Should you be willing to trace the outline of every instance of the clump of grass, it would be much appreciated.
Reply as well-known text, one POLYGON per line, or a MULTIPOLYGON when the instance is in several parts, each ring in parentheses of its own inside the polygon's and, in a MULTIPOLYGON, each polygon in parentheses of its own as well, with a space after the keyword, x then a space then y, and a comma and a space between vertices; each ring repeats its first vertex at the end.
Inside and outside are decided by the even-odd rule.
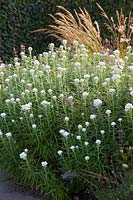
POLYGON ((108 30, 112 33, 113 39, 113 45, 118 49, 120 49, 121 55, 123 58, 125 55, 126 47, 132 43, 133 37, 133 19, 131 11, 128 16, 128 17, 125 16, 122 9, 120 11, 116 10, 116 19, 115 21, 113 17, 109 17, 101 6, 97 3, 97 5, 99 8, 101 12, 101 15, 108 21, 105 24, 108 30))
POLYGON ((61 47, 56 49, 52 42, 49 46, 49 52, 44 52, 37 57, 32 55, 32 49, 30 46, 28 55, 21 51, 21 58, 14 57, 14 64, 5 65, 3 62, 0 66, 0 165, 5 171, 25 185, 29 186, 33 189, 48 193, 55 200, 68 200, 72 198, 72 194, 91 187, 98 188, 102 183, 118 185, 120 178, 120 173, 123 168, 126 170, 130 169, 132 165, 133 137, 132 133, 133 127, 132 110, 133 112, 132 98, 133 94, 132 81, 132 47, 128 46, 124 59, 120 58, 120 53, 118 49, 112 52, 90 54, 84 45, 74 42, 75 51, 71 54, 71 50, 67 45, 67 41, 63 41, 61 47))
POLYGON ((83 9, 80 8, 80 13, 77 13, 76 9, 75 11, 74 9, 75 15, 76 17, 73 16, 68 10, 61 6, 58 6, 58 7, 61 11, 56 13, 55 15, 50 15, 52 18, 54 22, 54 25, 49 25, 49 28, 47 29, 39 29, 34 32, 43 31, 50 36, 57 38, 57 40, 61 42, 63 39, 67 40, 69 44, 72 44, 73 41, 76 40, 81 44, 82 42, 90 52, 99 52, 103 51, 103 47, 101 41, 100 33, 100 29, 98 24, 96 21, 93 23, 89 14, 85 8, 83 9))

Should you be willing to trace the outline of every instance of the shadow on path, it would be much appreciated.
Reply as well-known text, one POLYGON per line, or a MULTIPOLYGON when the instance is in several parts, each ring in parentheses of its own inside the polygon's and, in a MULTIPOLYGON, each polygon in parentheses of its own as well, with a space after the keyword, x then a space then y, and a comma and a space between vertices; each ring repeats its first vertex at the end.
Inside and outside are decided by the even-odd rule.
POLYGON ((33 194, 32 192, 27 190, 23 191, 19 190, 17 186, 10 180, 4 176, 2 172, 0 170, 0 200, 47 200, 45 199, 33 194))

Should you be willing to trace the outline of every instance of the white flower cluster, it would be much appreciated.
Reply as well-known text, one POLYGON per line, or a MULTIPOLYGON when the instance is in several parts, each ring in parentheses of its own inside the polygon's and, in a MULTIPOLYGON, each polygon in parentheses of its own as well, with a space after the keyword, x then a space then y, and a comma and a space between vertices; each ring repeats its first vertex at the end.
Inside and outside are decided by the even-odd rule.
POLYGON ((89 96, 89 93, 85 91, 85 92, 82 93, 82 97, 84 98, 88 98, 86 97, 89 96))
POLYGON ((30 102, 27 104, 21 105, 21 110, 24 111, 29 111, 32 107, 32 103, 30 102))
POLYGON ((43 167, 47 167, 48 163, 47 161, 43 161, 42 163, 41 161, 41 166, 43 167))
POLYGON ((60 129, 59 133, 64 137, 66 138, 71 134, 69 132, 63 129, 60 129))
POLYGON ((99 146, 101 144, 101 140, 97 139, 96 142, 97 145, 99 146))
POLYGON ((63 151, 61 150, 59 150, 58 149, 57 154, 61 156, 63 153, 63 151))
POLYGON ((0 115, 3 119, 4 118, 6 117, 6 113, 1 113, 0 115))
POLYGON ((87 161, 91 158, 89 156, 85 156, 85 160, 87 161))
POLYGON ((106 110, 105 114, 106 113, 109 117, 111 113, 111 110, 106 110))
POLYGON ((102 101, 100 99, 96 99, 93 101, 93 105, 97 108, 100 108, 98 107, 102 106, 102 101))
POLYGON ((109 94, 114 95, 116 90, 114 88, 110 88, 109 90, 109 94))
POLYGON ((20 153, 19 156, 22 160, 27 160, 27 152, 23 151, 25 152, 20 153))
POLYGON ((90 114, 90 119, 94 120, 96 117, 95 113, 94 115, 93 113, 91 116, 90 114))
POLYGON ((125 112, 128 112, 132 110, 133 109, 133 105, 131 103, 127 103, 125 106, 125 112))
POLYGON ((41 102, 41 106, 42 105, 45 107, 50 106, 50 102, 46 101, 48 100, 44 100, 41 102))
POLYGON ((5 134, 7 138, 11 138, 12 135, 11 132, 9 132, 5 134))

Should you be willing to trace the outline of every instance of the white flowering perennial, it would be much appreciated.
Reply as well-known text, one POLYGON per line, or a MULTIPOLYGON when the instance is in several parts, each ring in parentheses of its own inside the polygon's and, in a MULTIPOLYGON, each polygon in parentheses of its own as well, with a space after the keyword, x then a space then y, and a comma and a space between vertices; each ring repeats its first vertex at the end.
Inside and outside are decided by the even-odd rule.
POLYGON ((78 140, 81 140, 81 136, 79 135, 80 136, 76 136, 77 141, 78 140))
POLYGON ((24 149, 24 152, 27 153, 28 153, 28 149, 24 149))
POLYGON ((6 117, 6 113, 1 113, 0 115, 3 119, 4 118, 6 117))
POLYGON ((41 166, 43 167, 47 167, 48 163, 47 161, 43 161, 42 163, 41 161, 41 166))
POLYGON ((116 57, 119 57, 120 53, 120 51, 118 50, 114 50, 113 53, 116 57))
POLYGON ((60 157, 63 153, 63 151, 62 150, 58 150, 57 153, 60 157))
POLYGON ((69 121, 69 117, 65 117, 64 120, 64 121, 68 122, 69 121))
POLYGON ((88 146, 89 142, 85 141, 84 144, 86 146, 88 146))
POLYGON ((99 146, 101 144, 101 140, 97 139, 96 142, 97 145, 99 146))
POLYGON ((122 118, 118 118, 118 122, 122 123, 120 122, 122 122, 122 118))
POLYGON ((102 101, 99 99, 95 99, 93 102, 93 107, 94 105, 97 109, 98 108, 102 106, 102 101))
POLYGON ((121 77, 119 74, 115 74, 112 76, 112 80, 115 81, 119 81, 121 77))
POLYGON ((41 106, 42 105, 45 107, 50 106, 50 102, 46 101, 48 100, 44 100, 41 102, 41 106))
POLYGON ((106 113, 109 117, 111 113, 111 110, 106 110, 105 114, 106 113))
POLYGON ((23 111, 27 111, 31 110, 32 106, 32 103, 30 102, 27 104, 21 105, 21 110, 23 111))
POLYGON ((70 150, 74 151, 76 147, 72 145, 71 147, 70 145, 70 150))
POLYGON ((133 109, 133 105, 131 103, 127 103, 125 106, 125 112, 128 112, 132 110, 133 109))
POLYGON ((76 67, 80 67, 82 65, 78 62, 75 62, 74 65, 76 67))
POLYGON ((78 126, 79 131, 80 130, 82 129, 82 125, 80 123, 78 126))
POLYGON ((74 79, 74 84, 77 85, 81 82, 80 81, 79 79, 74 79))
POLYGON ((111 125, 112 127, 116 126, 116 122, 112 122, 111 125))
POLYGON ((59 133, 65 138, 66 138, 71 134, 69 132, 63 129, 60 129, 59 133))
POLYGON ((85 160, 87 161, 91 158, 89 156, 85 156, 85 160))
POLYGON ((89 95, 89 93, 85 91, 85 92, 82 93, 82 97, 85 98, 87 98, 89 95))
POLYGON ((37 125, 36 124, 32 124, 32 128, 35 129, 36 129, 37 125))
POLYGON ((88 127, 90 123, 88 121, 86 122, 85 123, 86 127, 88 127))
POLYGON ((90 119, 94 120, 96 117, 95 113, 94 115, 93 113, 91 116, 90 114, 90 119))
POLYGON ((116 90, 114 88, 110 88, 109 90, 109 94, 114 95, 116 90))
POLYGON ((19 156, 22 160, 27 160, 27 152, 23 151, 25 152, 20 153, 19 156))
POLYGON ((67 44, 67 40, 62 40, 63 47, 64 45, 66 47, 67 44))
MULTIPOLYGON (((44 188, 56 189, 56 199, 70 199, 66 197, 62 197, 63 180, 58 175, 65 174, 71 182, 75 181, 73 177, 78 176, 77 172, 90 170, 94 173, 105 175, 108 179, 108 173, 105 169, 114 169, 114 164, 119 167, 119 162, 125 169, 123 157, 118 155, 124 155, 127 159, 127 164, 130 170, 131 155, 133 150, 132 117, 133 104, 132 101, 133 94, 132 77, 133 64, 131 60, 132 56, 132 47, 129 47, 124 58, 121 57, 119 50, 114 51, 111 55, 109 49, 101 53, 89 53, 85 46, 76 41, 73 42, 72 49, 67 41, 63 40, 60 48, 55 48, 54 43, 49 44, 49 51, 36 56, 32 56, 32 48, 28 48, 28 55, 22 51, 20 57, 15 57, 13 65, 0 64, 0 92, 1 96, 0 105, 0 147, 2 159, 0 165, 6 167, 8 159, 8 169, 18 173, 20 169, 22 181, 27 177, 26 181, 30 186, 32 179, 39 190, 44 188), (42 179, 34 179, 37 173, 40 178, 42 174, 42 179), (110 163, 104 161, 108 158, 112 158, 110 163), (41 187, 45 178, 48 180, 44 182, 46 187, 41 187), (57 196, 58 190, 61 195, 57 196), (30 152, 27 150, 29 146, 30 152), (18 155, 16 159, 16 151, 18 155)), ((48 191, 54 200, 55 193, 48 191)), ((69 195, 69 188, 66 189, 69 195)))
POLYGON ((12 135, 11 132, 9 132, 5 134, 7 138, 11 138, 12 135))
POLYGON ((105 131, 104 130, 100 130, 101 135, 104 135, 105 131))
POLYGON ((86 128, 82 128, 82 132, 86 133, 84 132, 86 132, 86 128))

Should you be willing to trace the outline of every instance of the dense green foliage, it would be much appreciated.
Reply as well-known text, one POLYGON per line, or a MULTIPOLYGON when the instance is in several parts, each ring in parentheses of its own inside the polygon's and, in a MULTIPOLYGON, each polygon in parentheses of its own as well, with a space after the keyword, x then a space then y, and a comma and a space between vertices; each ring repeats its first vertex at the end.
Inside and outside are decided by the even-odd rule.
MULTIPOLYGON (((94 0, 75 0, 77 1, 70 0, 64 1, 66 0, 40 0, 36 1, 32 0, 1 0, 0 3, 0 56, 4 60, 6 60, 13 56, 13 48, 19 48, 21 44, 34 47, 38 53, 42 52, 47 45, 49 39, 42 33, 31 33, 33 30, 45 27, 52 22, 48 14, 52 14, 57 11, 56 6, 61 5, 65 7, 71 11, 80 7, 85 7, 89 12, 94 20, 98 20, 100 24, 102 29, 104 20, 100 17, 98 9, 96 5, 96 1, 94 0)), ((122 7, 126 14, 133 9, 133 4, 131 0, 118 0, 120 1, 112 0, 99 0, 98 2, 105 10, 109 15, 114 15, 116 9, 118 9, 122 7)))
POLYGON ((104 188, 102 191, 98 192, 98 199, 103 200, 117 200, 115 199, 124 200, 132 200, 133 198, 133 172, 131 171, 127 173, 125 173, 125 177, 123 179, 122 183, 119 187, 106 189, 104 188))
POLYGON ((132 97, 133 97, 132 78, 133 69, 132 60, 132 47, 128 45, 126 55, 122 60, 119 50, 111 52, 89 54, 88 50, 82 45, 78 45, 78 41, 74 41, 71 49, 66 46, 67 41, 64 40, 62 46, 57 50, 52 42, 49 46, 49 52, 45 52, 38 57, 32 56, 32 49, 30 46, 28 56, 21 52, 21 58, 14 58, 14 64, 6 65, 1 63, 0 82, 1 80, 0 95, 0 164, 4 171, 5 171, 25 185, 29 185, 32 188, 50 194, 54 200, 69 200, 72 194, 88 188, 96 188, 105 183, 116 185, 121 178, 123 171, 132 168, 133 142, 133 120, 132 116, 133 112, 132 97))

